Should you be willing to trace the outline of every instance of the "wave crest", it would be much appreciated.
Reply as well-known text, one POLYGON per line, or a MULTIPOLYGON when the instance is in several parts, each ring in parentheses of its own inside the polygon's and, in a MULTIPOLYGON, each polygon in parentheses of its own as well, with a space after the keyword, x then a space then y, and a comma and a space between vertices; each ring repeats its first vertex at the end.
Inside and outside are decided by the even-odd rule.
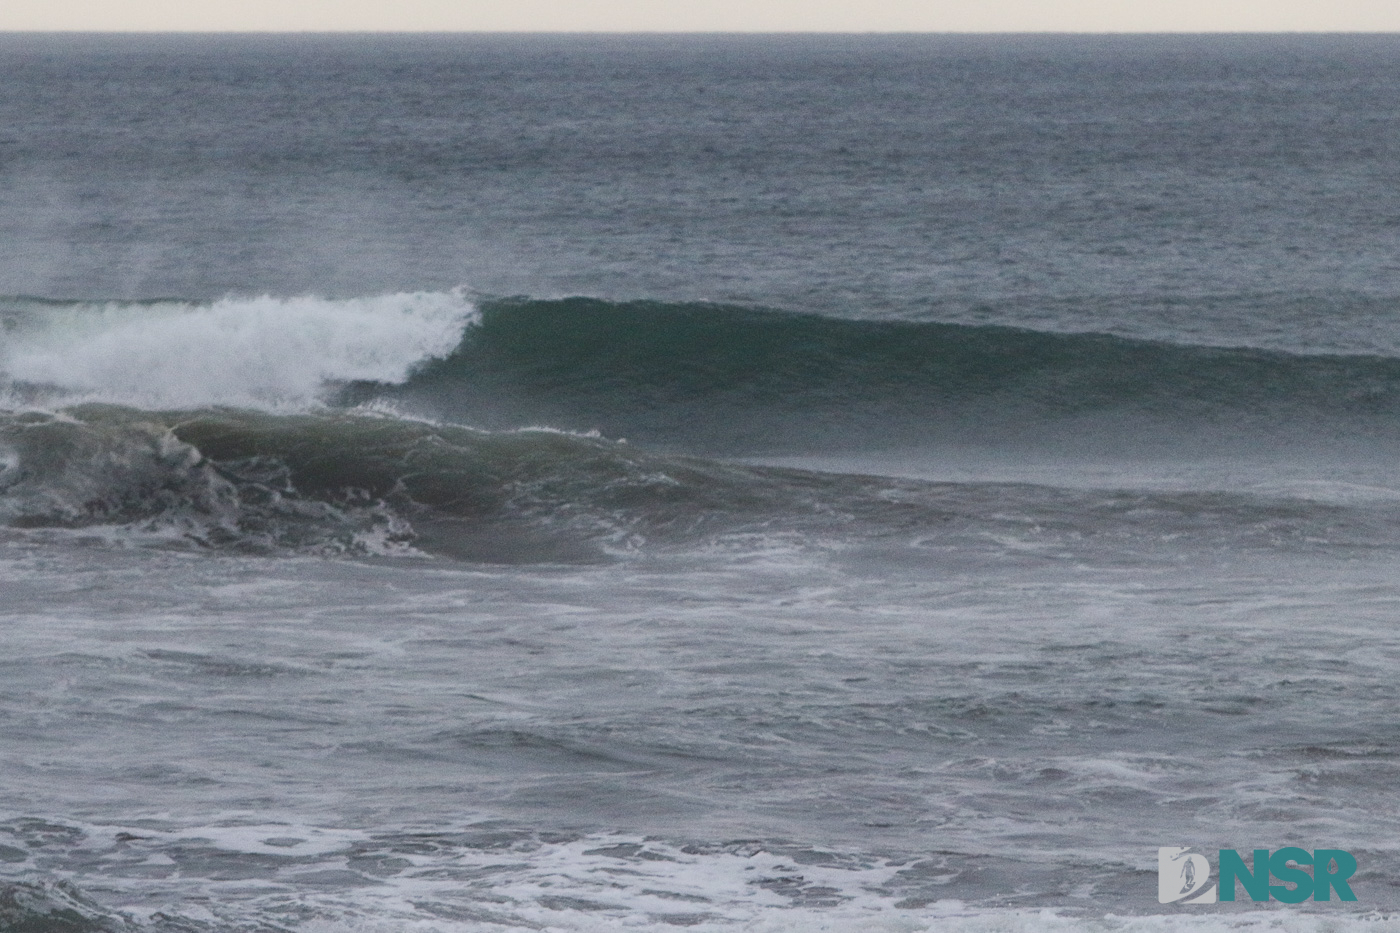
POLYGON ((9 393, 26 401, 97 402, 157 409, 223 405, 268 410, 296 410, 320 403, 328 387, 355 381, 402 383, 422 361, 450 353, 460 342, 463 329, 475 316, 475 308, 462 294, 425 292, 340 300, 309 297, 229 299, 207 303, 165 302, 96 304, 10 301, 2 316, 4 342, 0 346, 0 377, 10 384, 9 393))

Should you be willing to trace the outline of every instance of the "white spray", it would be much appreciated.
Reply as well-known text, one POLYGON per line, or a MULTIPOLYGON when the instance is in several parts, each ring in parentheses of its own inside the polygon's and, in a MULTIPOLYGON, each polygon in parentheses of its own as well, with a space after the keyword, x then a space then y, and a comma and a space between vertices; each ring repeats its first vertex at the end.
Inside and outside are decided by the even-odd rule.
POLYGON ((48 389, 64 402, 94 401, 156 409, 189 408, 219 405, 277 411, 299 410, 318 405, 329 386, 357 380, 397 383, 406 380, 418 363, 451 353, 476 315, 475 307, 459 292, 399 294, 337 301, 312 297, 227 299, 211 303, 83 304, 26 308, 0 336, 0 380, 48 389))

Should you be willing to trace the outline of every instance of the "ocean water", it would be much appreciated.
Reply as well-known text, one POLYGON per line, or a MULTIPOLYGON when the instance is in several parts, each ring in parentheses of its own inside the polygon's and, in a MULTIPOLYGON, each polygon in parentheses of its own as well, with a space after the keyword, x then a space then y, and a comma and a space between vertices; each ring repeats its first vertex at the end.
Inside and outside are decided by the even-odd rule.
POLYGON ((393 931, 1387 931, 1400 929, 1400 46, 1394 36, 1117 37, 99 36, 0 35, 0 933, 335 933, 393 931), (1158 904, 1157 848, 1280 849, 1351 851, 1356 902, 1158 904))

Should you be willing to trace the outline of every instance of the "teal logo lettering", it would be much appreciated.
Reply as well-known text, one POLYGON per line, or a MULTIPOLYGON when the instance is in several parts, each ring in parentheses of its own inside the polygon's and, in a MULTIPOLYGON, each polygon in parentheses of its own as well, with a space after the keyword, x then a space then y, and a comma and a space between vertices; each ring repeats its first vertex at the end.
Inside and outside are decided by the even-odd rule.
POLYGON ((1291 904, 1307 901, 1358 900, 1348 881, 1357 870, 1357 861, 1348 851, 1337 849, 1318 849, 1311 851, 1296 847, 1285 847, 1271 852, 1267 849, 1253 849, 1248 865, 1237 849, 1218 850, 1218 885, 1209 885, 1210 865, 1205 855, 1190 852, 1190 847, 1163 847, 1158 850, 1159 903, 1209 904, 1235 901, 1237 890, 1241 887, 1252 901, 1260 902, 1272 899, 1291 904))

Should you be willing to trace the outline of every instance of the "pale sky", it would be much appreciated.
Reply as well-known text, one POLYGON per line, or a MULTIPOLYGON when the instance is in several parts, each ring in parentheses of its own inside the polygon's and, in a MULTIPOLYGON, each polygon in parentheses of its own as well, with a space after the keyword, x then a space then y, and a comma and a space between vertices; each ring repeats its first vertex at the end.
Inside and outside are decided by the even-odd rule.
POLYGON ((938 32, 1065 31, 1074 32, 1353 31, 1400 31, 1400 0, 557 0, 555 0, 0 0, 0 30, 191 31, 742 31, 938 32))

